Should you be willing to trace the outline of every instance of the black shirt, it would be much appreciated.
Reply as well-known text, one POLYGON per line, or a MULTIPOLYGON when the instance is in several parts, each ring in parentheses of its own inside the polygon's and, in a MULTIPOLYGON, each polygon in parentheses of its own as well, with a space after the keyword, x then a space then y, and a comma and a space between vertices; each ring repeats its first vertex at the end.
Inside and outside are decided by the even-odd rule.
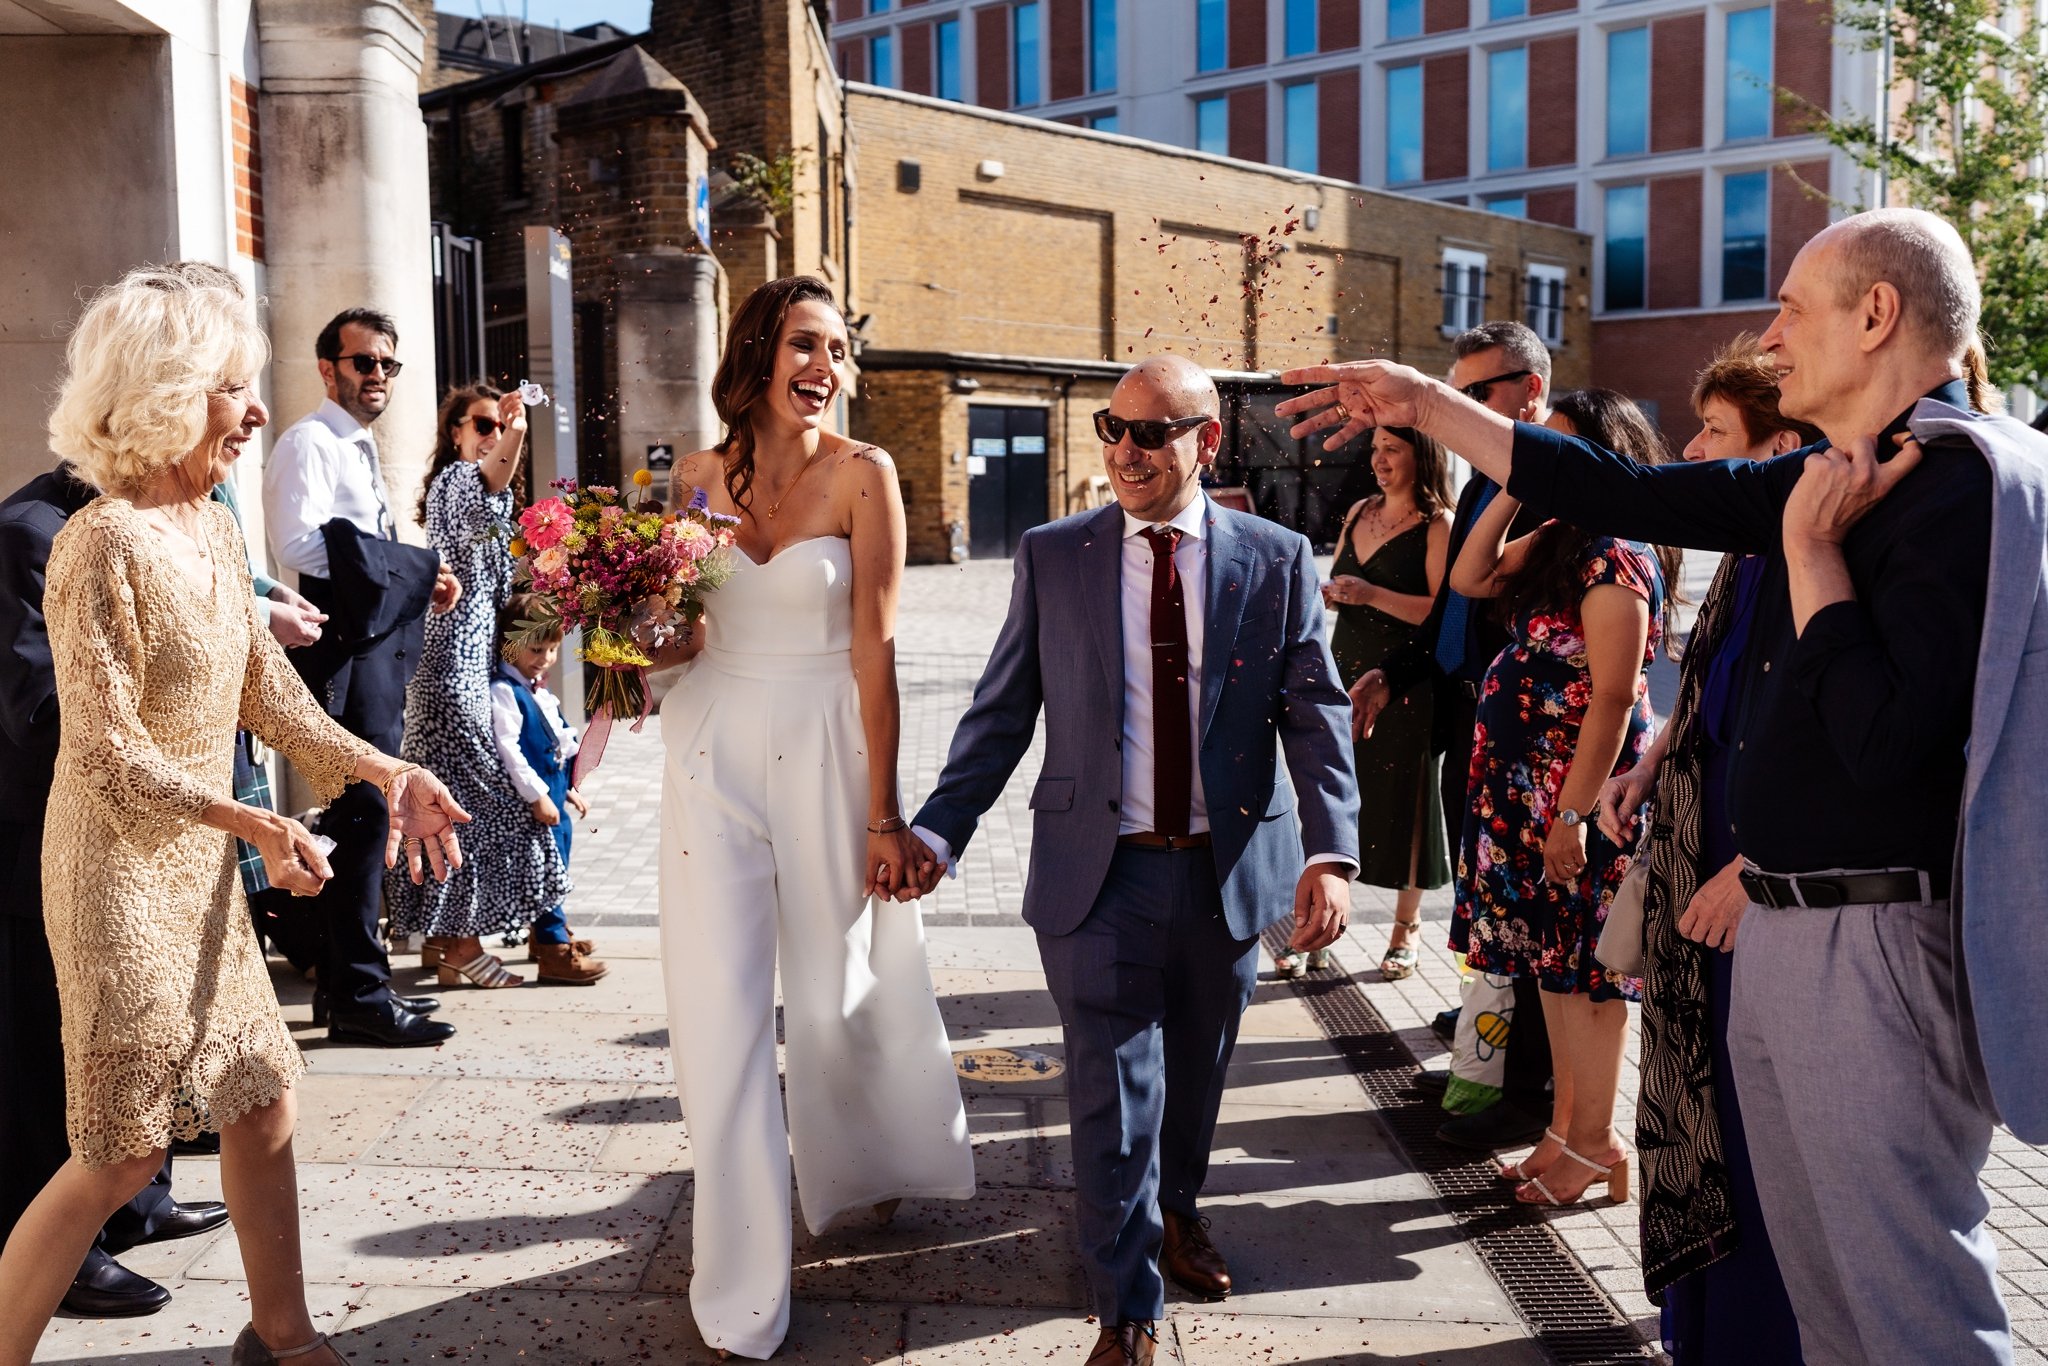
MULTIPOLYGON (((1646 465, 1548 429, 1517 423, 1509 491, 1603 534, 1714 551, 1759 554, 1767 557, 1752 630, 1735 688, 1728 799, 1731 833, 1743 854, 1768 872, 1918 868, 1947 883, 1957 836, 1975 667, 1984 622, 1992 501, 1992 473, 1977 448, 1959 437, 1925 445, 1923 462, 1849 532, 1842 547, 1857 598, 1823 607, 1795 634, 1781 531, 1783 508, 1801 473, 1807 449, 1768 461, 1646 465)), ((1967 409, 1965 386, 1955 380, 1928 396, 1967 409)), ((1880 439, 1881 452, 1906 425, 1910 409, 1880 439)))

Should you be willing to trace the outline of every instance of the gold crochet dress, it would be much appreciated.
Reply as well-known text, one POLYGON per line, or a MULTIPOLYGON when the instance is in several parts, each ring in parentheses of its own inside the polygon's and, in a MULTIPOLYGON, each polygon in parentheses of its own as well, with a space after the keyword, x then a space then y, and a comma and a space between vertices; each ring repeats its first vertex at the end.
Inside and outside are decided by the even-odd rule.
POLYGON ((61 714, 61 738, 44 839, 44 913, 61 1004, 71 1148, 87 1166, 105 1166, 221 1126, 279 1098, 305 1068, 285 1026, 247 912, 232 836, 199 823, 208 803, 232 798, 233 750, 238 723, 287 755, 326 801, 338 794, 369 745, 345 732, 318 707, 274 640, 257 619, 240 532, 224 505, 204 508, 214 570, 211 594, 203 594, 163 551, 157 534, 127 501, 105 496, 74 515, 53 543, 44 602, 61 714))

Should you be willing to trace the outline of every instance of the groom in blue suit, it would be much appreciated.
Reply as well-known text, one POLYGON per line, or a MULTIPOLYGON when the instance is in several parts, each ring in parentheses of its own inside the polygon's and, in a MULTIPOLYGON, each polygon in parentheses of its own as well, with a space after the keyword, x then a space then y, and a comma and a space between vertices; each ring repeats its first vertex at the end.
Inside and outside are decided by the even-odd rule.
POLYGON ((1221 444, 1218 393, 1205 371, 1184 358, 1160 354, 1127 371, 1095 422, 1117 503, 1033 529, 1017 547, 1011 610, 934 790, 913 824, 939 866, 948 866, 1003 790, 1046 714, 1047 756, 1031 796, 1035 846, 1023 906, 1064 1024, 1080 1236, 1090 1296, 1103 1328, 1088 1366, 1151 1363, 1166 1274, 1207 1299, 1228 1295, 1232 1281, 1196 1210, 1239 1018, 1255 987, 1259 931, 1293 911, 1297 949, 1321 948, 1343 934, 1356 862, 1358 809, 1347 704, 1325 640, 1319 582, 1309 543, 1296 533, 1209 502, 1198 481, 1221 444))

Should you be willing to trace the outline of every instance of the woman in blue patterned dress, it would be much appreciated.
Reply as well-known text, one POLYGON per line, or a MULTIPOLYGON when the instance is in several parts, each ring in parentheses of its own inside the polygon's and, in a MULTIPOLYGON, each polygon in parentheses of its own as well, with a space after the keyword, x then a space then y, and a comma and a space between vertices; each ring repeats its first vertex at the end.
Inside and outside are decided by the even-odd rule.
POLYGON ((482 383, 452 389, 440 407, 437 444, 418 511, 429 539, 462 584, 462 595, 452 610, 428 619, 419 665, 408 688, 402 758, 434 768, 475 818, 465 832, 464 865, 444 883, 416 886, 402 876, 386 876, 385 895, 395 933, 426 935, 423 964, 438 967, 440 984, 500 988, 527 984, 482 947, 481 937, 524 927, 566 898, 569 876, 551 833, 536 823, 496 754, 491 723, 490 681, 500 659, 497 617, 512 588, 513 561, 507 549, 512 515, 517 505, 526 419, 519 397, 482 383))
MULTIPOLYGON (((1551 1043, 1555 1081, 1553 1122, 1534 1154, 1502 1171, 1524 1203, 1571 1204, 1602 1179, 1616 1201, 1627 1198, 1627 1152, 1612 1124, 1631 1001, 1640 997, 1639 981, 1610 975, 1592 949, 1630 855, 1601 835, 1592 817, 1605 780, 1634 765, 1648 746, 1653 721, 1644 671, 1660 638, 1666 576, 1652 547, 1589 534, 1556 520, 1509 546, 1504 539, 1518 504, 1504 494, 1493 499, 1467 539, 1452 573, 1452 588, 1471 597, 1499 597, 1514 635, 1481 682, 1464 830, 1460 841, 1452 943, 1477 971, 1538 978, 1551 1043)), ((1551 425, 1653 464, 1663 458, 1664 445, 1636 405, 1610 390, 1560 394, 1551 425)))

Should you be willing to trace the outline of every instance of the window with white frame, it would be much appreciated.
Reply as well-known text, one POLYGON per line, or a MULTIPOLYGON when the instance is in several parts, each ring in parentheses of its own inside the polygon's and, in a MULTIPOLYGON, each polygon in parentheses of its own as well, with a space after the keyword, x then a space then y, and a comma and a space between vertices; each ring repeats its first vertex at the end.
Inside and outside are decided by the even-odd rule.
POLYGON ((1563 266, 1532 262, 1527 268, 1525 290, 1525 323, 1548 346, 1554 348, 1561 346, 1564 340, 1564 327, 1566 270, 1563 266))
POLYGON ((1442 259, 1442 327, 1445 335, 1455 335, 1477 326, 1484 321, 1487 266, 1485 254, 1459 248, 1446 247, 1442 259))

